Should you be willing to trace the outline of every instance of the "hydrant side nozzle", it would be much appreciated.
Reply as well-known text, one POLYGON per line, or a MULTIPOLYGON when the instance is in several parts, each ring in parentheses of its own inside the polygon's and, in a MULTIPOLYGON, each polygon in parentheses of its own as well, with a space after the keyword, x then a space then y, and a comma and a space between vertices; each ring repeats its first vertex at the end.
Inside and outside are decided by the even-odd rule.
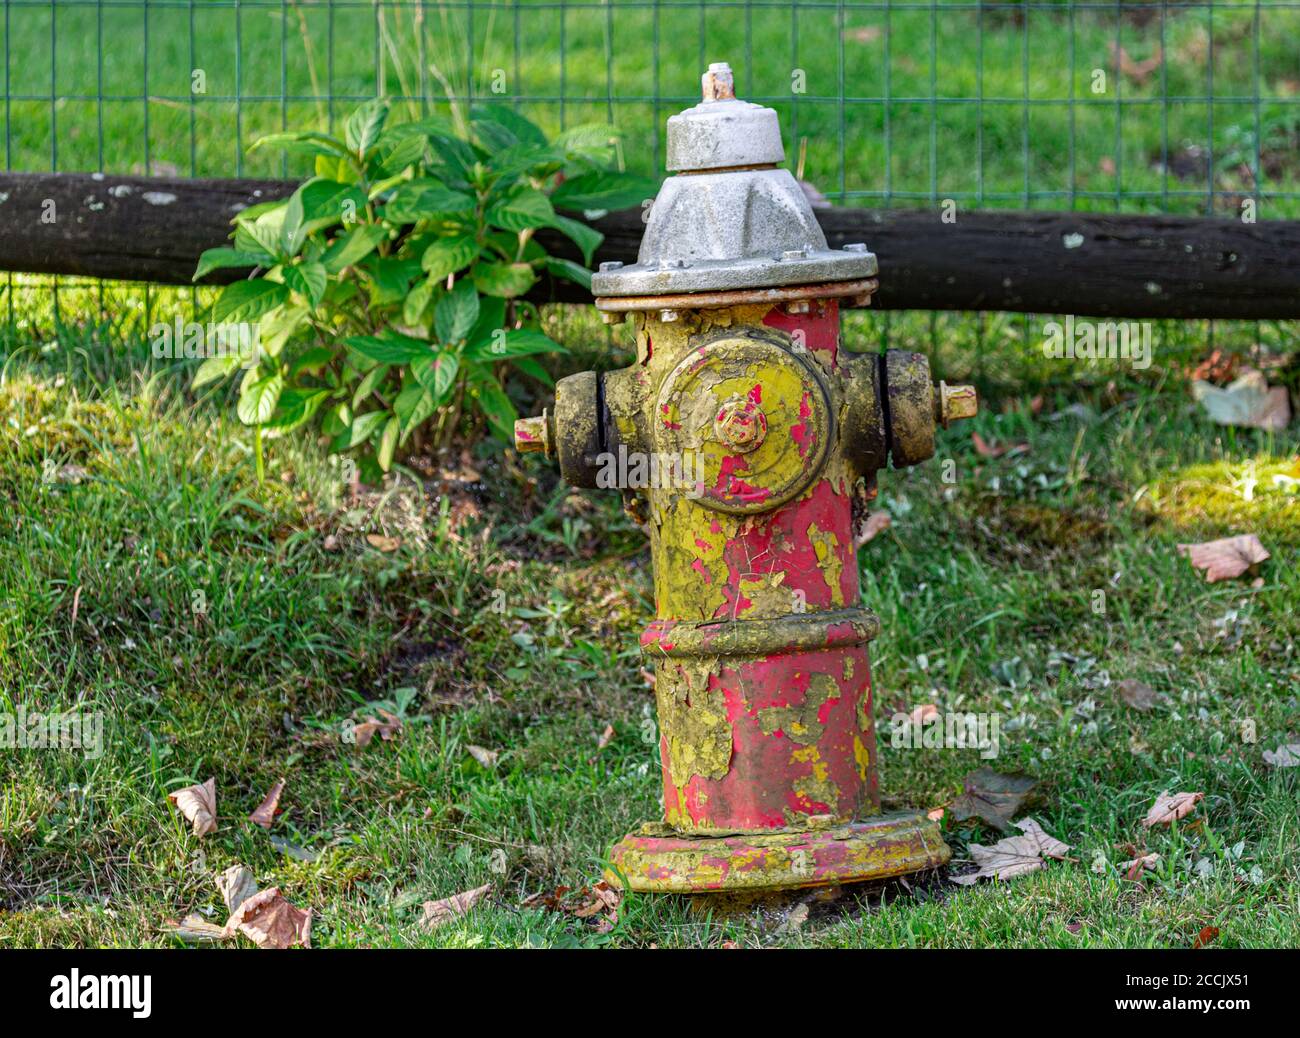
POLYGON ((945 429, 954 421, 972 418, 978 413, 978 397, 975 387, 970 385, 949 385, 941 380, 936 387, 935 402, 935 418, 945 429))
POLYGON ((551 416, 545 408, 542 415, 517 419, 514 426, 515 449, 521 453, 540 452, 547 457, 551 457, 553 439, 551 427, 551 416))

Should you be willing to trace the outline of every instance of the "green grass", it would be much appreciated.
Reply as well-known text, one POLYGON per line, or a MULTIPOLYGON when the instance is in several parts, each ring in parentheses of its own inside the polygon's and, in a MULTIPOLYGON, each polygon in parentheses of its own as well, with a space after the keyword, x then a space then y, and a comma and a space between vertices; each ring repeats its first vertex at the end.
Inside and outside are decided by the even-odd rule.
MULTIPOLYGON (((1213 428, 1189 405, 1173 330, 1151 371, 1048 369, 1026 359, 1017 377, 1047 398, 1036 419, 1023 392, 996 386, 976 427, 988 440, 1029 442, 1029 453, 989 461, 974 454, 966 429, 945 434, 936 460, 916 470, 883 474, 881 501, 895 525, 859 553, 867 601, 885 627, 874 649, 877 722, 920 703, 1003 715, 1001 771, 1024 770, 1040 782, 1027 812, 1074 848, 1074 859, 1008 885, 958 888, 940 878, 817 904, 803 929, 779 933, 779 913, 713 918, 674 898, 630 898, 613 932, 521 902, 530 894, 593 882, 610 841, 659 810, 656 750, 642 738, 653 700, 639 677, 635 638, 652 607, 645 543, 607 494, 565 491, 548 468, 485 442, 441 476, 349 500, 339 475, 305 439, 273 442, 266 486, 255 484, 249 437, 224 399, 192 399, 182 369, 159 367, 131 323, 59 328, 56 348, 10 332, 0 396, 0 492, 10 521, 0 534, 0 709, 102 711, 106 751, 96 760, 68 751, 5 751, 0 766, 0 945, 169 945, 162 921, 220 907, 212 876, 238 861, 315 913, 316 945, 498 945, 1187 946, 1204 925, 1219 926, 1223 946, 1300 944, 1300 774, 1265 768, 1260 753, 1297 732, 1300 525, 1295 504, 1263 478, 1251 501, 1240 500, 1243 473, 1293 465, 1297 438, 1213 428), (1207 586, 1174 551, 1176 542, 1254 530, 1273 553, 1257 590, 1244 580, 1207 586), (167 792, 215 776, 222 828, 199 841, 165 802, 167 792), (416 932, 419 903, 491 881, 492 900, 431 936, 416 932), (1138 822, 1164 789, 1205 791, 1197 826, 1146 834, 1138 822), (1161 870, 1140 883, 1091 871, 1097 854, 1117 864, 1133 842, 1163 854, 1161 870), (382 706, 405 716, 401 738, 360 748, 345 741, 347 726, 382 706), (269 835, 244 818, 282 774, 285 810, 269 835), (1140 677, 1162 695, 1146 716, 1119 704, 1112 682, 1140 677), (501 751, 495 769, 475 762, 469 744, 501 751), (395 553, 370 547, 367 532, 399 538, 395 553), (956 483, 940 481, 944 459, 955 462, 956 483), (1259 741, 1242 742, 1242 721, 1253 721, 1259 741), (1097 588, 1107 592, 1104 616, 1091 609, 1097 588), (1088 408, 1048 420, 1071 403, 1088 408)), ((885 748, 881 777, 887 805, 931 808, 949 801, 980 760, 976 751, 885 748)), ((620 341, 580 313, 555 316, 578 365, 625 363, 620 341)), ((974 345, 944 335, 943 374, 976 368, 974 345)), ((959 866, 970 841, 992 843, 995 833, 949 828, 959 866)), ((920 320, 894 330, 923 339, 934 330, 920 320)))

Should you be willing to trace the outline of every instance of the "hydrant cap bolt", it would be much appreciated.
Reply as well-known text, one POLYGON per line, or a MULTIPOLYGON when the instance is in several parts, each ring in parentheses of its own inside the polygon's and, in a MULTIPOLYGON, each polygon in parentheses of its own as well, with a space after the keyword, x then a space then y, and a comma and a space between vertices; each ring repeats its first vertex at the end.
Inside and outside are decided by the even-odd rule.
POLYGON ((709 102, 735 99, 734 77, 728 62, 716 62, 711 64, 706 72, 702 76, 702 98, 704 102, 709 102))
POLYGON ((761 445, 767 435, 767 418, 759 406, 751 400, 737 397, 724 403, 715 419, 714 431, 720 443, 739 453, 749 453, 761 445))
POLYGON ((978 400, 975 387, 968 385, 949 385, 942 381, 938 384, 935 399, 936 420, 945 428, 953 421, 972 418, 978 413, 978 400))

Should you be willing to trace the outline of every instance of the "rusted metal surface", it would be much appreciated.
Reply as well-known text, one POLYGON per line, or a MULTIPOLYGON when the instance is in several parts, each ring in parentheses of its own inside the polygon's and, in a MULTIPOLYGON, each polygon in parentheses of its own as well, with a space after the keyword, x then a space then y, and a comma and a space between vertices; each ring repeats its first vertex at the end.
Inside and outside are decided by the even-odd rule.
POLYGON ((594 301, 597 309, 607 313, 722 308, 754 304, 769 305, 798 300, 834 299, 853 299, 856 305, 863 305, 878 288, 878 282, 874 277, 849 281, 719 291, 621 297, 599 297, 594 301))
POLYGON ((614 846, 605 875, 607 881, 641 891, 667 893, 702 893, 718 891, 755 891, 826 886, 870 878, 881 879, 936 868, 949 862, 952 853, 924 814, 879 815, 853 824, 801 831, 720 835, 712 837, 684 837, 663 825, 650 823, 614 846))

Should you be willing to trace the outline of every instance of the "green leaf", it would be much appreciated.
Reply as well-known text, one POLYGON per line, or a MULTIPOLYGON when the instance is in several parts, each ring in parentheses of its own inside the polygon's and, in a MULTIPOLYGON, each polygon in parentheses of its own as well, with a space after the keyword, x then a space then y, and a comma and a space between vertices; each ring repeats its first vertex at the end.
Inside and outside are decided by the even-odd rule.
POLYGON ((591 161, 605 163, 613 156, 615 143, 622 134, 611 124, 590 123, 577 125, 563 132, 555 139, 554 144, 568 155, 582 158, 591 161))
POLYGON ((377 454, 377 461, 382 471, 387 472, 391 467, 401 428, 401 420, 394 414, 386 424, 380 439, 377 454))
POLYGON ((328 273, 336 274, 358 262, 374 250, 387 235, 387 230, 382 225, 364 224, 352 228, 334 241, 321 257, 321 261, 328 273))
POLYGON ((304 424, 312 418, 329 396, 328 389, 304 389, 291 387, 285 389, 281 394, 274 414, 265 426, 268 431, 272 431, 277 435, 282 435, 304 424))
POLYGON ((473 284, 466 280, 461 280, 436 303, 434 315, 434 324, 436 339, 445 344, 451 344, 466 338, 478 319, 480 308, 478 294, 473 284))
POLYGON ((513 443, 514 423, 518 417, 518 413, 510 399, 495 380, 488 375, 475 380, 472 397, 487 420, 492 431, 501 439, 509 443, 513 443))
POLYGON ((282 237, 285 222, 288 215, 288 202, 281 202, 276 207, 262 212, 255 219, 247 220, 240 219, 237 224, 235 238, 235 248, 241 251, 262 251, 276 258, 284 258, 286 254, 282 237))
POLYGON ((436 283, 428 280, 424 280, 415 285, 408 294, 403 304, 402 320, 404 324, 415 327, 422 325, 425 312, 428 307, 432 294, 436 287, 436 283))
POLYGON ((306 304, 294 305, 287 303, 267 313, 260 320, 258 346, 262 352, 270 356, 278 356, 284 346, 296 332, 306 325, 310 309, 306 304))
POLYGON ((428 141, 422 136, 410 134, 394 134, 391 130, 382 136, 375 146, 375 151, 371 161, 374 167, 374 173, 381 177, 391 177, 402 173, 410 166, 418 162, 424 155, 428 141))
POLYGON ((390 365, 380 364, 369 371, 356 387, 351 400, 351 405, 354 410, 360 406, 366 399, 385 379, 390 369, 390 365))
POLYGON ((549 226, 561 232, 578 246, 583 255, 584 263, 589 266, 596 250, 604 239, 603 234, 583 222, 563 216, 557 215, 551 222, 549 226))
POLYGON ((444 351, 440 353, 414 360, 410 366, 411 373, 417 383, 432 393, 436 405, 440 405, 450 396, 459 368, 459 358, 453 351, 444 351))
POLYGON ((392 330, 386 330, 375 336, 358 336, 346 338, 344 342, 351 349, 362 356, 382 364, 408 364, 417 358, 431 353, 433 349, 432 343, 406 336, 392 330))
POLYGON ((371 437, 385 422, 389 416, 387 410, 378 410, 359 415, 354 418, 349 429, 344 435, 344 444, 340 449, 346 450, 368 441, 371 437))
POLYGON ((249 152, 264 147, 278 147, 284 149, 326 155, 345 155, 347 150, 345 145, 332 136, 317 132, 287 132, 267 135, 260 138, 249 148, 249 152))
POLYGON ((283 267, 282 274, 285 285, 292 291, 296 292, 308 300, 312 307, 318 306, 323 298, 328 282, 328 274, 323 264, 319 262, 308 262, 297 265, 283 267))
POLYGON ((288 370, 291 377, 304 373, 318 375, 334 360, 337 354, 334 349, 324 346, 311 348, 295 359, 288 370))
POLYGON ((527 263, 512 264, 479 262, 474 266, 472 275, 476 287, 486 295, 513 298, 524 294, 530 289, 536 280, 536 275, 532 267, 527 263))
POLYGON ((472 347, 467 347, 465 353, 468 358, 487 361, 505 359, 525 355, 547 353, 567 353, 566 348, 535 329, 524 328, 503 331, 472 347))
POLYGON ((488 223, 515 232, 547 226, 555 219, 555 213, 550 200, 545 194, 534 188, 525 186, 514 189, 509 195, 490 206, 484 217, 488 223))
POLYGON ((236 350, 226 354, 207 358, 198 368, 191 383, 191 389, 196 389, 211 382, 217 381, 226 377, 235 371, 243 361, 236 350))
POLYGON ((308 235, 342 221, 353 222, 364 212, 367 199, 365 194, 358 185, 322 178, 315 178, 304 183, 295 193, 301 209, 300 235, 308 235))
POLYGON ((566 279, 582 286, 589 291, 591 290, 592 272, 583 266, 561 258, 548 256, 545 262, 548 271, 554 276, 566 279))
POLYGON ((614 210, 641 206, 644 201, 655 196, 659 183, 653 179, 611 170, 599 170, 589 172, 566 180, 557 186, 551 194, 551 201, 555 207, 571 210, 614 210))
POLYGON ((361 105, 347 120, 345 136, 348 149, 360 157, 364 157, 365 153, 378 141, 389 112, 389 107, 387 101, 377 98, 361 105))
POLYGON ((506 301, 503 297, 487 296, 480 298, 480 310, 479 317, 473 328, 466 337, 467 346, 475 346, 489 340, 495 332, 505 326, 506 301))
POLYGON ((442 238, 434 241, 425 249, 421 263, 431 280, 436 282, 446 278, 450 274, 456 273, 473 261, 479 254, 480 247, 473 235, 464 235, 451 238, 442 238))
POLYGON ((372 305, 385 305, 402 300, 407 296, 412 278, 420 274, 419 262, 411 258, 384 257, 370 257, 363 266, 371 281, 370 299, 372 305))
POLYGON ((284 380, 278 372, 264 373, 257 367, 251 367, 246 373, 242 382, 237 408, 237 414, 241 422, 247 425, 262 425, 271 419, 284 386, 284 380))
POLYGON ((469 113, 469 119, 482 138, 485 130, 490 134, 494 132, 499 143, 489 143, 489 147, 496 151, 516 143, 546 145, 546 137, 535 123, 504 104, 480 104, 473 107, 469 113))
POLYGON ((554 380, 551 376, 533 356, 521 356, 511 359, 511 365, 527 375, 549 386, 554 386, 554 380))
POLYGON ((451 190, 439 181, 426 178, 408 181, 397 188, 384 207, 384 217, 391 222, 399 224, 415 223, 421 220, 472 213, 475 207, 474 197, 462 192, 451 190))
POLYGON ((437 410, 438 405, 433 394, 418 383, 412 383, 406 387, 394 402, 394 412, 401 420, 401 426, 403 435, 429 418, 437 410))
POLYGON ((197 281, 213 270, 231 268, 248 268, 263 265, 273 258, 260 250, 256 252, 247 252, 227 247, 217 247, 203 251, 192 280, 197 281))
POLYGON ((289 299, 289 290, 282 284, 261 279, 254 279, 236 282, 226 286, 212 308, 212 320, 216 323, 254 321, 289 299))

